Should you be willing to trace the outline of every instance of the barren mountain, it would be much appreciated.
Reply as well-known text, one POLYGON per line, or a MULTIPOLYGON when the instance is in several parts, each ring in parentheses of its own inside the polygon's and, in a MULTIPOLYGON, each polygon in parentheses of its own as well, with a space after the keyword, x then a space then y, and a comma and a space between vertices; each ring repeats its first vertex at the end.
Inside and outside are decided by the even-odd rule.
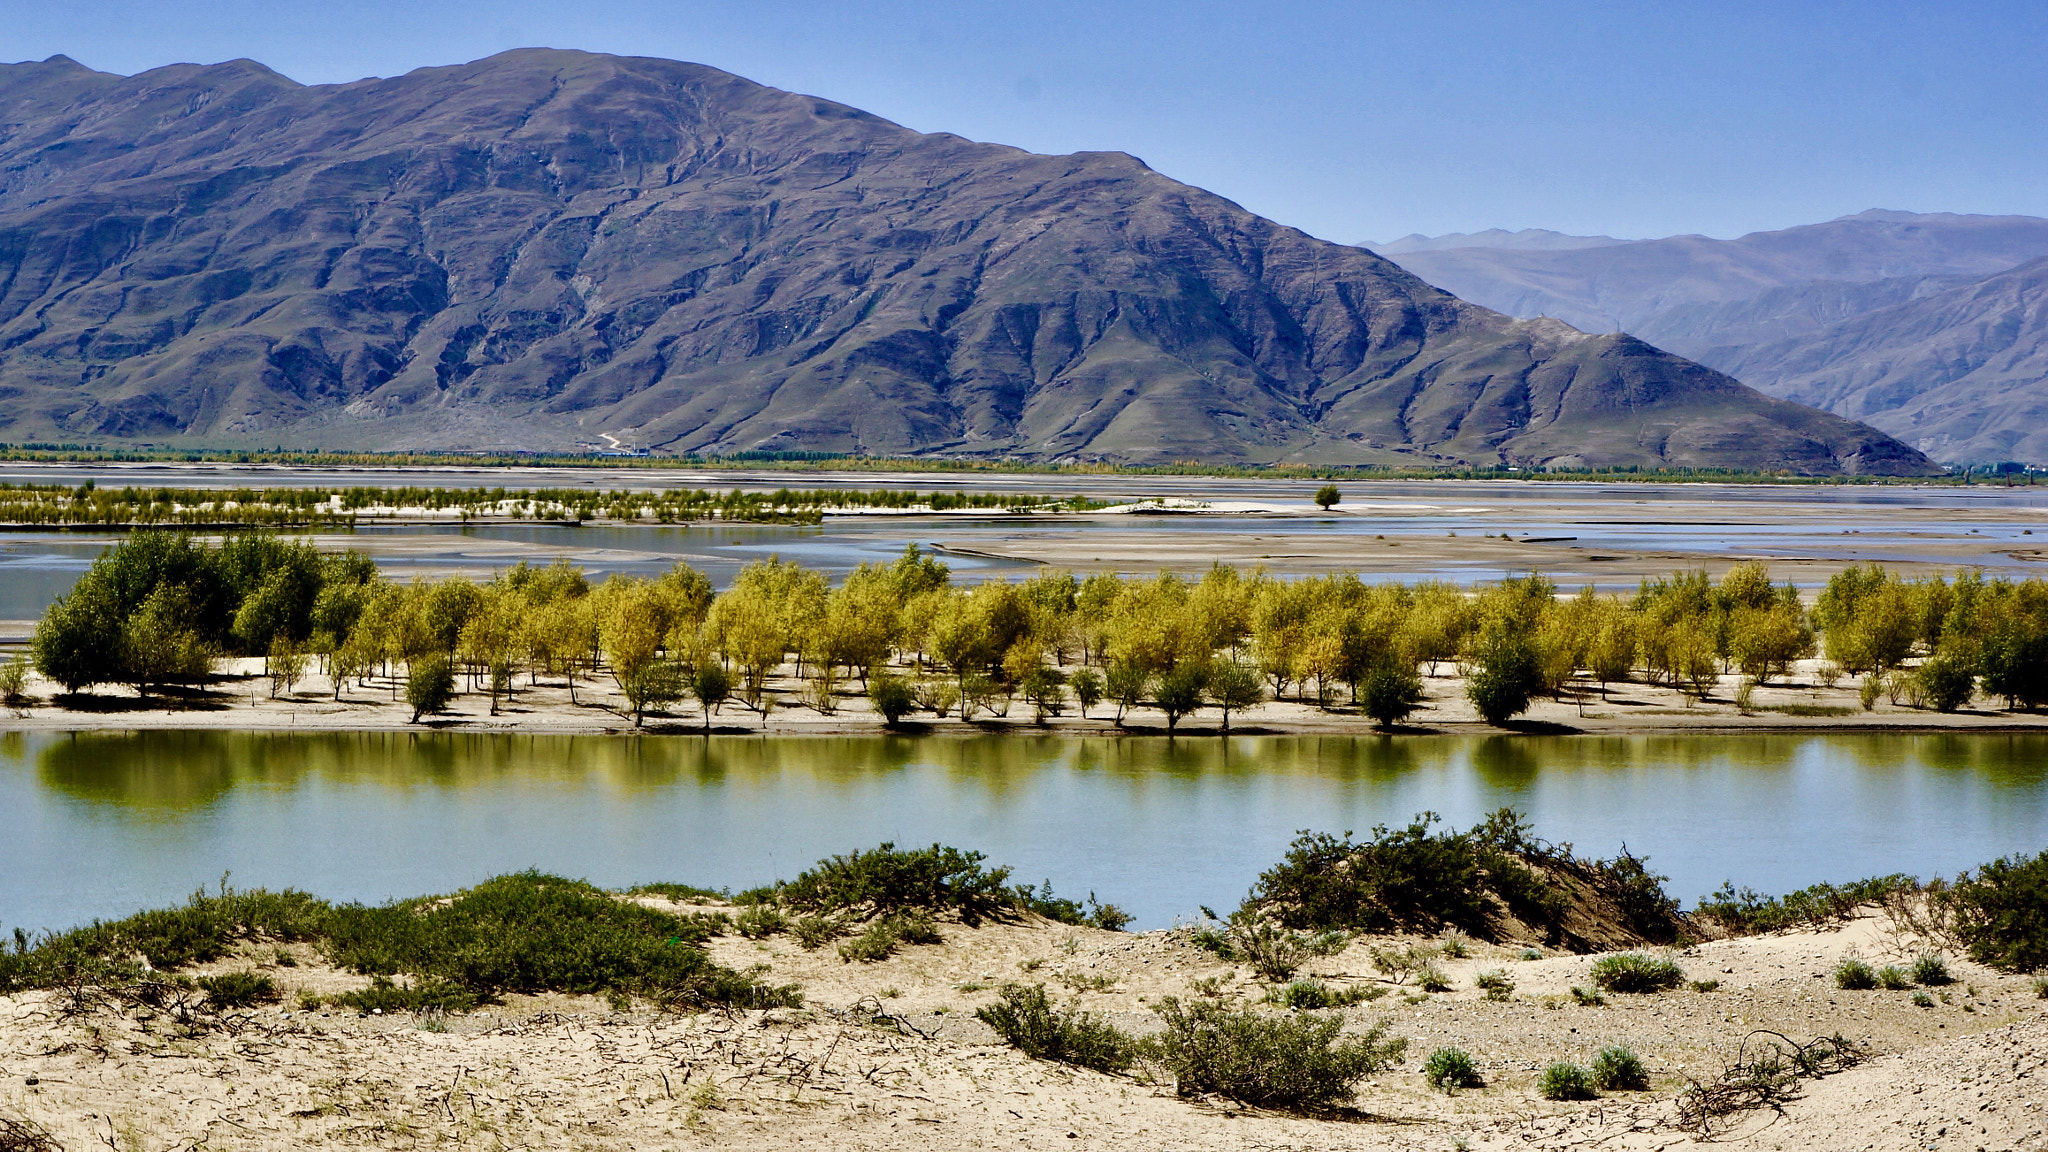
POLYGON ((1440 292, 1366 250, 1320 242, 1112 152, 1048 156, 907 129, 844 105, 764 87, 708 67, 660 60, 524 49, 473 63, 336 86, 304 87, 248 61, 108 76, 62 58, 0 68, 0 436, 381 447, 557 448, 606 437, 668 451, 823 450, 1109 460, 1559 462, 1913 473, 1931 469, 1925 458, 1871 428, 1760 394, 1638 340, 1506 317, 1440 292))
POLYGON ((1627 242, 1588 250, 1536 251, 1510 245, 1502 232, 1485 248, 1448 236, 1451 248, 1409 246, 1395 257, 1408 269, 1468 299, 1523 316, 1555 316, 1596 331, 1622 329, 1732 375, 1767 393, 1868 422, 1941 459, 1974 462, 2015 459, 2048 464, 2048 359, 2040 300, 2043 266, 2014 267, 2048 255, 2048 219, 1872 211, 1821 224, 1721 241, 1698 236, 1627 242))
POLYGON ((1763 345, 1722 350, 1716 355, 1734 373, 1770 382, 1778 394, 1871 422, 1941 458, 1970 462, 2018 461, 2048 465, 2048 258, 2004 272, 1847 319, 1816 333, 1763 345))
POLYGON ((1450 249, 1389 246, 1403 267, 1464 299, 1517 316, 1553 316, 1588 331, 1625 331, 1688 355, 1791 333, 1751 325, 1807 323, 1813 331, 1859 308, 1858 290, 1884 283, 1876 308, 1907 298, 1925 278, 1979 278, 2048 254, 2048 218, 1927 214, 1874 210, 1827 222, 1721 240, 1697 235, 1605 243, 1572 249, 1532 248, 1502 241, 1482 246, 1460 241, 1450 249), (1759 314, 1756 301, 1773 293, 1767 317, 1759 314), (1804 309, 1815 313, 1805 321, 1790 321, 1804 309))

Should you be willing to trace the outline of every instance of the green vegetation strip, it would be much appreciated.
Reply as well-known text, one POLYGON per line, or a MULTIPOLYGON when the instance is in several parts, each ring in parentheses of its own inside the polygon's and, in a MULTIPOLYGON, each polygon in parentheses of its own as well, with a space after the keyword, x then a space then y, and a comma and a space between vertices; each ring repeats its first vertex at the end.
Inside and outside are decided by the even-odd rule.
POLYGON ((731 491, 721 494, 702 489, 597 492, 583 489, 447 488, 443 487, 237 488, 99 487, 91 481, 77 487, 0 483, 0 525, 41 527, 350 527, 360 522, 425 518, 502 519, 574 524, 590 521, 666 524, 708 520, 762 523, 817 523, 826 512, 858 510, 933 511, 980 509, 1004 511, 1089 510, 1105 505, 1085 498, 1020 494, 832 489, 779 489, 772 492, 731 491))
MULTIPOLYGON (((375 978, 369 988, 340 996, 336 1002, 368 1010, 466 1010, 509 993, 556 992, 637 996, 668 1007, 769 1007, 799 1003, 800 993, 712 964, 701 945, 724 934, 766 935, 789 927, 784 910, 890 930, 892 943, 937 943, 934 915, 973 923, 1031 912, 1066 923, 1118 929, 1130 918, 1110 905, 1088 911, 1053 895, 1049 886, 1008 886, 1009 869, 987 867, 981 854, 940 846, 902 850, 885 843, 880 848, 824 860, 794 881, 742 892, 740 921, 724 911, 673 914, 580 881, 530 871, 491 879, 465 891, 377 905, 333 904, 302 892, 235 891, 197 892, 185 905, 35 938, 17 929, 13 951, 0 950, 0 994, 88 981, 119 986, 219 960, 241 946, 310 943, 338 967, 375 978), (904 932, 905 922, 921 922, 922 932, 904 932)), ((216 977, 205 989, 216 1005, 269 999, 251 977, 216 977)), ((627 893, 693 901, 723 896, 684 885, 649 884, 627 893)))
MULTIPOLYGON (((261 532, 230 533, 217 547, 164 531, 140 531, 106 553, 42 619, 32 643, 35 668, 70 693, 123 683, 144 694, 167 685, 204 685, 222 655, 265 656, 274 691, 291 692, 316 656, 336 698, 377 681, 395 698, 403 685, 417 720, 437 711, 465 686, 499 705, 543 674, 564 678, 573 696, 579 677, 609 676, 635 722, 694 699, 705 723, 728 702, 767 714, 770 679, 793 664, 798 704, 828 714, 863 692, 880 718, 1007 716, 1020 700, 1037 719, 1107 706, 1120 727, 1133 708, 1156 708, 1172 732, 1183 719, 1213 709, 1227 732, 1232 718, 1271 699, 1289 699, 1397 727, 1423 704, 1423 673, 1460 668, 1468 697, 1484 720, 1504 725, 1541 696, 1579 699, 1637 679, 1705 699, 1729 673, 1741 676, 1734 703, 1750 708, 1756 688, 1785 680, 1795 662, 1825 654, 1814 680, 1823 688, 1855 676, 1863 708, 1899 704, 1952 713, 1984 694, 2015 708, 2048 704, 2048 583, 1974 574, 1906 580, 1873 563, 1836 574, 1810 610, 1759 563, 1738 564, 1716 582, 1698 570, 1645 581, 1633 595, 1566 595, 1540 574, 1468 590, 1442 581, 1369 585, 1349 574, 1289 580, 1217 565, 1195 581, 1164 572, 1145 579, 1044 569, 1028 580, 955 587, 947 566, 911 547, 892 565, 861 565, 835 589, 821 573, 774 559, 749 565, 722 594, 687 564, 654 579, 612 577, 594 586, 573 566, 515 567, 482 585, 462 578, 393 584, 359 553, 324 554, 261 532)), ((0 668, 0 693, 19 704, 27 665, 0 668)))

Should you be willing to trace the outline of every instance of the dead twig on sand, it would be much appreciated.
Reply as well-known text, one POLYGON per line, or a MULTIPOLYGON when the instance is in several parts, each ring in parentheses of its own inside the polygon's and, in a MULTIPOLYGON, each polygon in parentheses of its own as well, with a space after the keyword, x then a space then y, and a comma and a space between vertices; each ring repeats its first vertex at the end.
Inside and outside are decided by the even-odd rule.
POLYGON ((33 1121, 25 1119, 0 1118, 0 1152, 62 1152, 62 1145, 41 1126, 33 1121))
POLYGON ((1764 1107, 1781 1110, 1782 1103, 1792 1097, 1801 1078, 1817 1078, 1862 1063, 1866 1050, 1838 1034, 1801 1044, 1776 1031, 1758 1029, 1745 1036, 1734 1061, 1724 1066, 1721 1076, 1707 1083, 1691 1078, 1676 1100, 1676 1127, 1700 1137, 1708 1136, 1722 1118, 1764 1107))

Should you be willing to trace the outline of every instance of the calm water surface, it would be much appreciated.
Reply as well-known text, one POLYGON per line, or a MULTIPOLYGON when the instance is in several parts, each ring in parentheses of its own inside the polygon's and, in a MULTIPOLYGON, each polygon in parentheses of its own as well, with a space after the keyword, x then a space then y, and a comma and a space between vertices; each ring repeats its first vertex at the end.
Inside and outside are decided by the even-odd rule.
POLYGON ((1231 907, 1299 829, 1362 831, 1433 809, 1462 827, 1502 804, 1528 812, 1541 835, 1605 856, 1624 845, 1649 857, 1687 904, 1726 879, 1772 891, 1883 872, 1952 873, 2002 854, 2048 848, 2048 736, 1777 735, 1688 737, 1249 737, 1228 739, 587 737, 424 733, 312 735, 164 732, 80 734, 0 733, 0 923, 55 928, 175 900, 231 870, 236 885, 297 886, 336 899, 378 900, 452 889, 494 874, 533 866, 614 886, 659 879, 734 888, 790 876, 818 857, 890 840, 974 847, 1069 896, 1094 892, 1139 914, 1138 927, 1162 926, 1202 905, 1231 907))

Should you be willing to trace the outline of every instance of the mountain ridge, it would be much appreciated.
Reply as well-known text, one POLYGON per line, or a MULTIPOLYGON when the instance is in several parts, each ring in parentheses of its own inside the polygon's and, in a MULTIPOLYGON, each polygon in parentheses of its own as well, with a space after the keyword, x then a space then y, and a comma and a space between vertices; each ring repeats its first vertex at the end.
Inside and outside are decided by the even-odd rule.
POLYGON ((1865 421, 1945 459, 1974 463, 2011 459, 2048 465, 2048 441, 2024 426, 2048 410, 2025 396, 2048 382, 2048 359, 2029 351, 2045 337, 2026 334, 2048 320, 2020 300, 2021 287, 2001 278, 2048 254, 2048 218, 1870 210, 1819 224, 1722 240, 1688 236, 1568 252, 1462 248, 1397 254, 1403 266, 1466 298, 1518 315, 1556 315, 1585 327, 1620 329, 1736 377, 1763 391, 1865 421))
POLYGON ((113 77, 61 59, 0 70, 0 436, 93 435, 142 440, 400 447, 556 448, 606 437, 665 451, 826 450, 1106 461, 1556 463, 1927 473, 1925 458, 1867 427, 1770 398, 1638 341, 1498 315, 1431 287, 1372 253, 1311 238, 1114 152, 1050 156, 909 129, 835 101, 775 90, 699 64, 527 48, 474 62, 337 85, 300 85, 250 60, 113 77))

